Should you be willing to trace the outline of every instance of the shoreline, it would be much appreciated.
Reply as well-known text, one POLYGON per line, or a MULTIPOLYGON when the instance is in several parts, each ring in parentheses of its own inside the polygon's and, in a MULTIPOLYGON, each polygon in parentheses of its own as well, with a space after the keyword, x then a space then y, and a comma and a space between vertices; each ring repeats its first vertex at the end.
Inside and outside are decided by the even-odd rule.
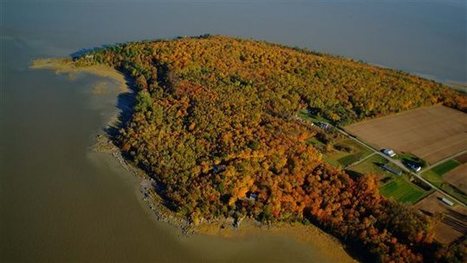
MULTIPOLYGON (((113 142, 109 135, 104 132, 97 134, 94 145, 91 146, 91 151, 108 154, 115 158, 122 168, 138 178, 138 198, 147 209, 151 217, 157 221, 166 223, 174 227, 186 236, 195 234, 200 235, 213 236, 228 239, 239 239, 258 234, 266 233, 288 238, 317 249, 333 262, 359 262, 345 251, 345 246, 336 238, 312 224, 306 225, 299 223, 290 223, 278 222, 270 225, 266 225, 251 219, 246 219, 235 228, 233 218, 225 218, 208 221, 203 221, 197 225, 192 224, 186 219, 171 211, 163 204, 164 200, 155 190, 158 186, 156 181, 123 157, 120 150, 113 142)), ((117 81, 119 93, 132 92, 124 75, 120 72, 110 67, 102 65, 82 66, 76 66, 71 59, 63 58, 54 59, 35 59, 29 68, 51 70, 58 74, 68 74, 72 81, 75 74, 85 73, 117 81)), ((105 129, 119 127, 119 117, 122 112, 116 111, 105 125, 105 129)))
POLYGON ((150 217, 159 222, 162 222, 174 227, 181 232, 182 236, 200 235, 211 236, 231 240, 241 240, 250 236, 265 234, 274 235, 279 237, 288 238, 318 250, 328 258, 335 262, 359 262, 354 258, 345 250, 345 246, 335 237, 325 232, 313 224, 305 225, 298 222, 291 223, 281 222, 266 225, 251 219, 246 219, 237 227, 235 227, 233 218, 224 218, 211 221, 203 221, 198 225, 194 225, 187 220, 178 216, 163 205, 163 199, 158 195, 154 189, 157 185, 155 180, 147 176, 145 172, 136 167, 124 159, 119 150, 106 135, 97 135, 97 141, 92 150, 96 152, 109 154, 118 161, 123 168, 139 179, 139 187, 138 196, 145 207, 150 213, 150 217))

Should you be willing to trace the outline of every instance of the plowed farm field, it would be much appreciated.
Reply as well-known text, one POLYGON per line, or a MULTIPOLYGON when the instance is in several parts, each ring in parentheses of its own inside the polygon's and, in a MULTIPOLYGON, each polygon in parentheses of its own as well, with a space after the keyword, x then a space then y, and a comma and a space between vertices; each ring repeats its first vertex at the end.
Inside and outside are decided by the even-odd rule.
POLYGON ((465 163, 452 170, 443 176, 444 180, 452 185, 453 185, 458 188, 465 193, 467 193, 467 163, 465 163))
POLYGON ((467 114, 460 111, 439 105, 420 108, 400 113, 353 124, 345 127, 346 131, 378 149, 386 148, 390 148, 400 152, 410 152, 432 164, 451 156, 462 151, 467 150, 467 114))

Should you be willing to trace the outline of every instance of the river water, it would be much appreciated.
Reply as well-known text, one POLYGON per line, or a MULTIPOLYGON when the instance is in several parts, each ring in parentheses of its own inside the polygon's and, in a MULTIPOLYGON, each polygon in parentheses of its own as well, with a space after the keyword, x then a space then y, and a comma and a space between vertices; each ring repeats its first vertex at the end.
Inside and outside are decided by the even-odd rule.
POLYGON ((111 1, 1 0, 0 42, 1 46, 0 77, 0 262, 52 262, 75 261, 100 262, 220 262, 323 262, 330 261, 316 248, 299 243, 290 238, 273 235, 250 236, 237 241, 205 236, 182 237, 176 229, 152 220, 137 194, 137 180, 120 167, 112 157, 90 151, 95 135, 100 132, 116 108, 117 91, 112 81, 82 74, 71 77, 44 70, 31 70, 29 66, 33 58, 65 56, 82 48, 94 47, 123 41, 215 33, 262 39, 350 57, 415 73, 444 81, 466 82, 466 12, 465 1, 425 1, 421 2, 389 1, 252 1, 248 3, 235 1, 179 1, 167 2, 127 0, 111 1), (94 89, 97 84, 106 87, 105 92, 96 93, 94 89))

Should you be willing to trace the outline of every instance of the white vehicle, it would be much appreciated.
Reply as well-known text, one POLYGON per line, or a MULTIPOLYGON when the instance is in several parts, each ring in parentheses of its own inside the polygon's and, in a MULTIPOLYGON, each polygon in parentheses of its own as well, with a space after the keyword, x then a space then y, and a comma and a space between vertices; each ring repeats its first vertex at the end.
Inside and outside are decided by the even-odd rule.
POLYGON ((392 158, 396 156, 396 153, 391 149, 383 149, 383 150, 382 152, 386 155, 392 158))

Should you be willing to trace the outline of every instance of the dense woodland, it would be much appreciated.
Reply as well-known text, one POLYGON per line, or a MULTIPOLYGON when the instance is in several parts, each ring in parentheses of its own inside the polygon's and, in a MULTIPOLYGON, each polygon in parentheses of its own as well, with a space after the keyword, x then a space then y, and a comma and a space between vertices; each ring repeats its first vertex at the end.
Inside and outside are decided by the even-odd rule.
POLYGON ((454 261, 462 255, 462 251, 445 248, 433 241, 432 224, 426 217, 380 196, 375 178, 371 174, 354 179, 341 170, 326 164, 317 150, 306 142, 318 132, 297 120, 295 116, 300 109, 308 108, 339 125, 419 107, 440 103, 466 111, 467 105, 466 96, 437 83, 389 69, 384 69, 345 59, 263 42, 218 36, 201 37, 120 44, 92 51, 77 60, 77 64, 105 63, 128 74, 134 81, 137 92, 137 101, 131 118, 120 131, 117 141, 123 152, 165 186, 161 194, 166 198, 169 207, 196 223, 221 217, 241 218, 247 216, 264 222, 285 221, 312 222, 340 238, 346 243, 358 247, 364 247, 371 259, 387 262, 454 261))

